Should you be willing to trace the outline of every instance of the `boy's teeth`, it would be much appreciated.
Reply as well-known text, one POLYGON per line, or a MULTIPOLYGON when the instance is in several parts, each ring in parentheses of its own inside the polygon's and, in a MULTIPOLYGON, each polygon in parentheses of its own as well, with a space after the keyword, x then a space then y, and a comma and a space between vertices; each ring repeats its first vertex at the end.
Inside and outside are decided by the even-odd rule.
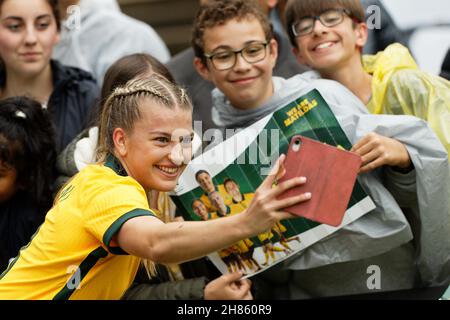
POLYGON ((323 43, 317 46, 316 49, 320 49, 330 47, 332 44, 332 42, 325 42, 327 43, 323 43))

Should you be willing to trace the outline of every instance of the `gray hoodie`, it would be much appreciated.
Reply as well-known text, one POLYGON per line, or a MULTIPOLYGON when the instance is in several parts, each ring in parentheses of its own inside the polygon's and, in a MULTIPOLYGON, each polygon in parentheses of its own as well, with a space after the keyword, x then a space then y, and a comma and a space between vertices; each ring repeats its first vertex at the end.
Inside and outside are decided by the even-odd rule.
POLYGON ((293 299, 366 293, 374 289, 385 291, 407 289, 420 286, 443 285, 450 283, 450 173, 446 151, 425 121, 409 116, 375 115, 369 114, 365 106, 346 88, 335 81, 311 78, 307 73, 287 79, 273 77, 275 91, 272 97, 260 107, 250 111, 242 111, 233 107, 222 93, 216 89, 213 93, 214 108, 213 115, 217 124, 227 127, 247 126, 259 119, 284 106, 293 99, 314 89, 318 90, 327 102, 350 141, 354 144, 368 133, 373 132, 399 140, 406 146, 415 169, 405 175, 387 167, 383 167, 357 177, 376 205, 376 209, 295 256, 256 277, 255 281, 263 281, 270 286, 271 298, 293 299))

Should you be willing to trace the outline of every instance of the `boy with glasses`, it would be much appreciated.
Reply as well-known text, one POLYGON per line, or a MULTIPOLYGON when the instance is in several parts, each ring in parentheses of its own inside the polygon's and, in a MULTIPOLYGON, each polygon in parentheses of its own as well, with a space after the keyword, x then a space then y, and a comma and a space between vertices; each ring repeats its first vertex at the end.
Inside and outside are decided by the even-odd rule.
POLYGON ((442 78, 420 71, 407 49, 399 44, 392 44, 375 56, 362 56, 361 52, 367 40, 367 26, 364 20, 364 12, 359 0, 320 0, 316 1, 300 0, 293 0, 288 5, 286 9, 287 30, 298 61, 316 70, 322 78, 335 80, 343 84, 363 102, 371 113, 380 114, 399 114, 414 115, 427 121, 438 137, 448 152, 450 152, 450 82, 442 78))
MULTIPOLYGON (((185 87, 192 101, 194 109, 193 117, 195 121, 201 121, 201 126, 194 127, 198 134, 205 134, 206 137, 217 127, 213 122, 211 118, 211 110, 212 102, 210 92, 215 88, 209 81, 205 81, 195 70, 192 62, 195 56, 192 48, 187 48, 173 57, 167 64, 177 83, 185 87)), ((292 47, 281 20, 281 16, 284 10, 286 0, 248 0, 255 2, 269 19, 273 26, 274 37, 278 45, 278 58, 273 73, 278 76, 288 77, 305 72, 310 69, 298 64, 292 51, 292 47)), ((212 0, 198 0, 199 4, 203 5, 212 0)))
MULTIPOLYGON (((449 211, 448 194, 449 172, 446 152, 424 122, 413 117, 399 116, 370 115, 362 103, 349 91, 337 82, 325 80, 312 80, 302 74, 287 79, 272 76, 272 69, 277 57, 277 43, 272 39, 271 29, 266 17, 251 2, 242 0, 214 1, 201 8, 195 19, 192 42, 196 56, 194 64, 199 74, 217 87, 213 92, 213 121, 222 128, 245 128, 302 95, 316 88, 327 102, 350 141, 355 144, 353 150, 363 157, 363 166, 359 180, 378 207, 373 211, 279 265, 275 266, 252 279, 257 289, 256 298, 304 298, 342 295, 369 292, 367 269, 373 264, 382 269, 381 290, 396 290, 414 287, 419 273, 424 272, 424 283, 445 281, 450 271, 447 259, 438 252, 450 252, 448 217, 441 213, 449 211), (399 206, 417 203, 414 213, 418 220, 427 215, 426 224, 434 233, 424 233, 419 244, 422 250, 417 260, 411 228, 399 206), (269 290, 263 291, 266 283, 269 290), (435 200, 429 201, 430 195, 435 200)), ((322 18, 327 23, 334 23, 330 15, 322 18)))
POLYGON ((239 50, 220 50, 216 53, 205 53, 204 56, 210 60, 215 69, 220 71, 227 70, 234 67, 238 53, 249 63, 255 63, 260 61, 264 59, 266 55, 266 46, 269 44, 266 42, 259 42, 255 41, 254 43, 251 43, 239 50))

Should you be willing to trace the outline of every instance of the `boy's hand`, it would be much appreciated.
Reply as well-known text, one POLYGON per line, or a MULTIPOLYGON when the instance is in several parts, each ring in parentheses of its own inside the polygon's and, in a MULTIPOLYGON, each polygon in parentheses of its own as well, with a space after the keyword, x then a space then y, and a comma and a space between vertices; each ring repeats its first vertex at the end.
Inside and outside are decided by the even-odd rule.
POLYGON ((411 160, 408 152, 405 146, 400 142, 394 139, 382 136, 373 132, 368 134, 355 144, 350 151, 354 152, 360 155, 362 159, 362 164, 360 169, 360 173, 365 173, 385 165, 402 168, 408 168, 411 164, 411 160))
POLYGON ((253 300, 253 298, 250 290, 251 286, 251 281, 247 279, 241 280, 242 274, 243 273, 237 272, 231 274, 223 275, 207 284, 204 290, 204 296, 205 300, 253 300))

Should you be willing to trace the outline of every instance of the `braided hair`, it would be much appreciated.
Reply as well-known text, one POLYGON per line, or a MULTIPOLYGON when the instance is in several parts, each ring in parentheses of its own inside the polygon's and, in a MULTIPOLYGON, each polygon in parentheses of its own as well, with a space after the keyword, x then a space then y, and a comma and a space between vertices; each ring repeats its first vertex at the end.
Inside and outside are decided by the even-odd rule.
POLYGON ((134 79, 129 81, 123 86, 117 87, 107 99, 102 109, 102 114, 100 115, 99 136, 99 142, 97 148, 97 161, 104 162, 108 153, 113 153, 114 148, 113 133, 116 128, 121 128, 129 132, 132 130, 135 122, 141 118, 139 107, 140 103, 143 98, 151 99, 160 105, 172 109, 178 108, 192 112, 192 106, 189 98, 184 89, 172 83, 165 78, 155 73, 148 77, 134 79))

